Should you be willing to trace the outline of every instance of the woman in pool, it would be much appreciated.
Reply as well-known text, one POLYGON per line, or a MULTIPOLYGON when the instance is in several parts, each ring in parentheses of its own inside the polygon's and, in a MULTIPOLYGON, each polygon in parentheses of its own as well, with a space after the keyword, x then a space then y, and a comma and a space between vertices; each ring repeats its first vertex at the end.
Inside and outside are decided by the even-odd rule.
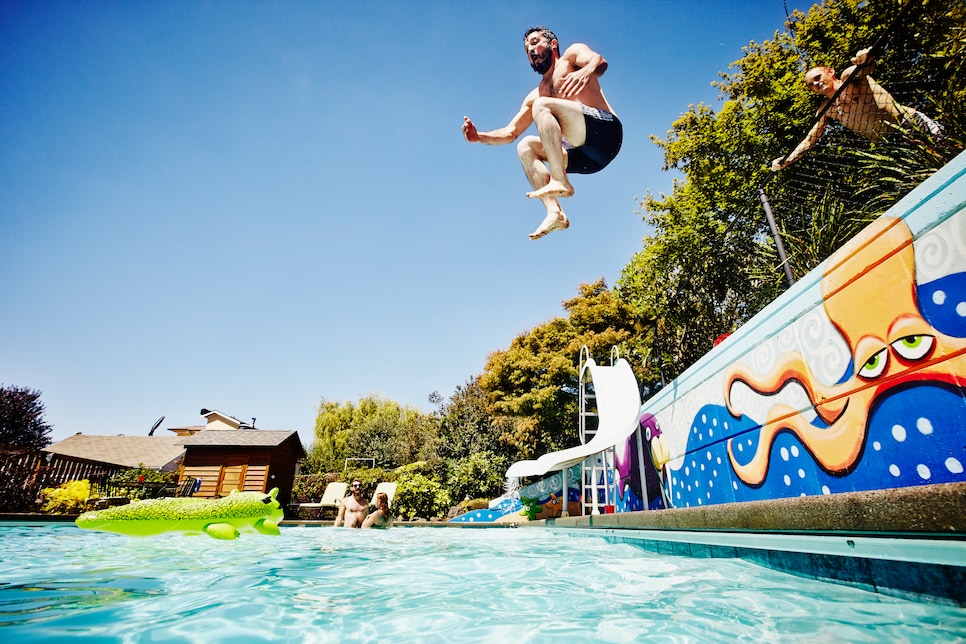
POLYGON ((368 515, 363 523, 362 528, 389 528, 392 523, 392 518, 390 513, 388 495, 385 493, 381 492, 376 495, 375 502, 376 510, 368 515))

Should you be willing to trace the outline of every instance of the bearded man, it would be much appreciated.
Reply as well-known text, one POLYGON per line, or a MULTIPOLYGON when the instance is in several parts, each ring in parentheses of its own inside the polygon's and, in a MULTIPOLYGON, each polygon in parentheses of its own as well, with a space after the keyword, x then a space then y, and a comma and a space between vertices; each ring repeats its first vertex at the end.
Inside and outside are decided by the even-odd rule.
POLYGON ((461 128, 467 142, 500 145, 516 141, 532 123, 536 125, 538 136, 525 136, 516 147, 525 173, 533 189, 527 197, 541 200, 546 210, 546 217, 529 238, 538 239, 551 232, 568 228, 569 221, 557 198, 573 196, 574 190, 567 173, 590 174, 603 170, 617 155, 622 143, 622 125, 604 96, 598 80, 607 68, 607 60, 584 44, 574 43, 561 54, 556 36, 547 27, 532 27, 524 35, 525 50, 533 69, 542 77, 538 86, 528 94, 518 112, 505 127, 480 133, 469 117, 465 117, 461 128))

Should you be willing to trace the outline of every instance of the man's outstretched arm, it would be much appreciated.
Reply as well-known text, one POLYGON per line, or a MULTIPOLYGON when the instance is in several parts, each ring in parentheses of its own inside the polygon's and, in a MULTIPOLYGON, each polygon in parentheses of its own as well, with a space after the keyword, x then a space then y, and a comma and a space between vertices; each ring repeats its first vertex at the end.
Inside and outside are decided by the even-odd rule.
POLYGON ((513 117, 507 125, 502 128, 484 132, 479 132, 469 117, 465 116, 462 126, 463 135, 468 142, 475 143, 481 143, 489 145, 501 145, 511 143, 517 139, 533 122, 531 109, 534 100, 539 93, 535 89, 525 100, 517 114, 513 117))
POLYGON ((798 144, 794 150, 785 157, 783 163, 781 158, 775 159, 771 165, 771 170, 776 172, 784 169, 796 161, 809 150, 815 146, 824 132, 828 121, 824 114, 814 125, 803 140, 798 144))

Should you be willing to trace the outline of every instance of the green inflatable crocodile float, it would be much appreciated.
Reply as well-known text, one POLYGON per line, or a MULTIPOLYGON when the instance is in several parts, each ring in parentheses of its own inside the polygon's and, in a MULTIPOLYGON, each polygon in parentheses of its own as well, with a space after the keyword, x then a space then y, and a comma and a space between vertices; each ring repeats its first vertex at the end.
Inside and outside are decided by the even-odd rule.
POLYGON ((84 513, 75 520, 76 525, 83 529, 107 531, 132 536, 150 536, 172 531, 188 534, 206 534, 213 538, 230 540, 238 537, 241 532, 280 535, 278 524, 284 516, 277 499, 278 487, 267 493, 233 491, 228 497, 216 499, 174 498, 139 501, 127 505, 84 513))

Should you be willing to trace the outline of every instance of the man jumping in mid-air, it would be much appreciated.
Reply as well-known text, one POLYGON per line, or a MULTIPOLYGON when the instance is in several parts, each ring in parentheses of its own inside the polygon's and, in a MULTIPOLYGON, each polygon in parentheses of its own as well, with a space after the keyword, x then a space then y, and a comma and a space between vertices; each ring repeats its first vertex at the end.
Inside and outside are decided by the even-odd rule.
POLYGON ((566 173, 590 174, 600 171, 616 157, 622 144, 622 126, 603 94, 598 80, 607 68, 606 60, 584 44, 572 44, 561 56, 556 36, 546 27, 533 27, 524 34, 525 48, 532 67, 542 78, 540 85, 528 94, 519 111, 504 128, 480 133, 469 117, 464 117, 462 130, 467 142, 500 145, 513 142, 532 124, 536 125, 538 136, 525 136, 516 147, 526 175, 533 188, 526 196, 542 200, 547 212, 546 217, 529 238, 537 239, 551 232, 568 228, 569 221, 558 201, 558 197, 571 197, 574 192, 566 173))

